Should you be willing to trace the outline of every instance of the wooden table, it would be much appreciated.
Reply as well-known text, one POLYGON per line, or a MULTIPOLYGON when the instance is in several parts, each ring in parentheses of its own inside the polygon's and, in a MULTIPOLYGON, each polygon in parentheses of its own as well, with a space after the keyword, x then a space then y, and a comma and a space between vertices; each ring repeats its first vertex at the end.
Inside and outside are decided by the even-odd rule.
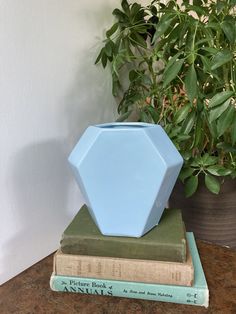
POLYGON ((49 285, 49 281, 52 270, 52 255, 41 261, 0 287, 0 314, 8 314, 12 313, 21 314, 76 314, 74 313, 84 314, 160 314, 158 313, 171 314, 209 313, 216 314, 236 314, 236 251, 223 247, 199 241, 197 243, 203 266, 208 283, 210 292, 210 305, 208 309, 189 305, 180 305, 169 303, 132 299, 89 295, 60 293, 51 291, 49 285))

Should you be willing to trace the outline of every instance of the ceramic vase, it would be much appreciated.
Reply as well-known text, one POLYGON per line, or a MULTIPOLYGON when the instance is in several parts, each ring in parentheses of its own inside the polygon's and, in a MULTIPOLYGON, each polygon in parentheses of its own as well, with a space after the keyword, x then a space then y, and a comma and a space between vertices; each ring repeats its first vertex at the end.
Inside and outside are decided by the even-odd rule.
POLYGON ((159 223, 162 214, 182 166, 183 159, 161 126, 155 124, 141 123, 108 123, 88 127, 83 134, 69 156, 69 162, 73 170, 74 175, 93 219, 103 235, 116 236, 141 237, 159 223))

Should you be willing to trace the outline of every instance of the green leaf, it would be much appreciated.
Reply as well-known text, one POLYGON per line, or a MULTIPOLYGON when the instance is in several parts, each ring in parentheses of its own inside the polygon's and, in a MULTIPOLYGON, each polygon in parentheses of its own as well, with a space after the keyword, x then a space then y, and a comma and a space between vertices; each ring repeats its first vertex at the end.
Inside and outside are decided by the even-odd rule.
POLYGON ((112 14, 118 19, 120 23, 125 23, 129 22, 129 20, 127 16, 127 15, 117 8, 113 10, 112 14))
POLYGON ((236 141, 236 117, 235 115, 234 120, 232 124, 231 135, 232 141, 232 145, 235 145, 236 141))
POLYGON ((106 36, 107 38, 111 37, 116 31, 118 29, 118 25, 120 24, 116 23, 108 30, 107 29, 106 36))
POLYGON ((212 174, 216 176, 226 176, 231 174, 232 172, 231 170, 224 167, 220 165, 215 165, 213 166, 209 166, 206 170, 212 174))
POLYGON ((124 38, 123 40, 124 48, 124 52, 126 59, 127 57, 127 62, 129 62, 133 59, 131 58, 134 57, 133 53, 130 47, 130 42, 128 38, 124 38))
POLYGON ((201 39, 196 42, 195 43, 196 46, 198 46, 202 47, 203 42, 204 43, 208 43, 209 41, 209 39, 208 38, 204 38, 202 39, 201 39))
POLYGON ((194 160, 193 157, 190 165, 193 167, 200 168, 201 166, 200 167, 201 162, 200 161, 200 157, 198 156, 197 158, 196 156, 194 160))
POLYGON ((216 31, 218 31, 220 27, 219 28, 219 23, 209 22, 208 22, 205 27, 208 28, 210 28, 216 31))
POLYGON ((194 64, 193 64, 190 66, 185 78, 185 85, 188 96, 191 102, 193 102, 194 99, 197 95, 197 77, 195 69, 194 64))
POLYGON ((207 166, 214 165, 218 160, 218 158, 214 156, 211 156, 207 153, 206 153, 200 158, 201 164, 202 165, 205 167, 207 166))
POLYGON ((203 3, 202 4, 202 0, 193 0, 193 4, 194 6, 198 6, 201 7, 203 3))
POLYGON ((231 44, 235 44, 235 36, 236 32, 235 31, 235 27, 234 23, 229 23, 231 22, 226 20, 222 22, 221 27, 224 33, 231 44))
POLYGON ((182 53, 182 51, 179 52, 174 55, 174 56, 169 59, 165 67, 165 72, 168 71, 169 68, 173 66, 173 63, 174 65, 176 61, 182 53))
MULTIPOLYGON (((198 112, 201 113, 199 112, 203 112, 204 108, 204 105, 203 100, 204 99, 198 98, 196 107, 198 112)), ((203 116, 202 118, 204 118, 203 116)))
POLYGON ((218 120, 217 126, 217 130, 218 136, 219 137, 229 128, 230 128, 235 116, 235 109, 233 105, 230 105, 227 109, 218 120))
MULTIPOLYGON (((197 4, 195 5, 189 5, 188 7, 189 11, 193 11, 197 13, 197 14, 201 16, 201 15, 205 15, 207 14, 207 10, 201 7, 203 5, 201 4, 197 4)), ((199 3, 202 1, 195 1, 196 3, 199 2, 199 3)))
POLYGON ((198 147, 199 149, 199 143, 201 143, 203 136, 203 129, 202 131, 203 123, 203 117, 200 115, 198 115, 195 128, 194 140, 193 147, 198 147))
POLYGON ((224 176, 231 175, 232 174, 232 170, 230 169, 223 168, 219 170, 219 174, 220 176, 224 176))
POLYGON ((112 62, 112 73, 115 73, 116 76, 119 77, 119 71, 121 67, 122 67, 125 62, 125 56, 122 52, 121 50, 120 53, 115 56, 114 57, 113 61, 112 62))
POLYGON ((160 20, 156 27, 156 31, 153 37, 152 43, 156 43, 154 42, 163 35, 168 29, 172 22, 176 17, 173 13, 169 14, 164 14, 160 20))
POLYGON ((215 120, 219 117, 220 117, 223 112, 227 109, 231 101, 231 99, 226 100, 223 104, 222 104, 218 106, 213 107, 210 111, 209 116, 209 121, 211 122, 215 120))
POLYGON ((175 28, 174 27, 168 35, 167 40, 168 38, 168 43, 171 45, 178 40, 179 40, 181 31, 182 29, 182 24, 178 24, 175 28))
POLYGON ((231 51, 224 49, 226 50, 220 51, 213 57, 212 63, 211 70, 215 70, 226 63, 232 60, 233 59, 233 55, 231 51))
POLYGON ((178 47, 181 47, 185 45, 186 41, 186 33, 188 33, 188 30, 190 26, 190 24, 191 23, 187 22, 188 23, 182 22, 180 20, 179 25, 181 25, 181 28, 179 29, 178 42, 178 47))
POLYGON ((105 52, 108 57, 111 57, 112 55, 112 45, 110 41, 107 41, 107 42, 104 48, 105 52))
MULTIPOLYGON (((192 25, 188 28, 188 32, 186 38, 186 49, 188 54, 187 58, 187 62, 190 64, 193 64, 196 58, 196 53, 195 48, 196 50, 195 43, 195 27, 193 27, 194 24, 192 23, 193 25, 192 25)), ((194 23, 194 20, 193 21, 194 23)))
POLYGON ((191 136, 187 134, 181 134, 177 136, 177 138, 178 142, 185 141, 191 138, 191 136))
POLYGON ((234 7, 236 4, 236 0, 230 0, 229 2, 232 7, 234 7))
POLYGON ((194 168, 184 168, 186 169, 182 169, 179 176, 180 180, 183 182, 185 181, 185 179, 191 176, 195 170, 194 168))
POLYGON ((216 121, 212 121, 211 123, 207 120, 208 127, 210 132, 210 134, 213 140, 214 138, 214 140, 217 139, 217 126, 216 121))
POLYGON ((221 104, 231 97, 234 93, 233 91, 222 91, 224 92, 217 93, 209 102, 208 107, 211 108, 217 106, 221 104))
POLYGON ((190 160, 191 156, 192 156, 191 151, 183 151, 182 154, 183 159, 186 161, 190 160))
POLYGON ((187 180, 185 184, 185 196, 188 197, 192 196, 196 191, 198 186, 198 176, 190 176, 187 180))
POLYGON ((129 73, 129 78, 130 82, 134 82, 135 81, 139 78, 139 74, 136 70, 132 69, 129 73))
MULTIPOLYGON (((131 20, 132 25, 137 25, 138 27, 142 26, 145 27, 144 22, 145 24, 145 20, 144 18, 149 14, 142 8, 140 8, 138 12, 134 15, 136 16, 132 16, 132 22, 131 20)), ((146 24, 146 27, 148 27, 148 24, 146 24)))
POLYGON ((174 116, 174 122, 177 124, 183 121, 187 116, 190 110, 191 106, 190 104, 186 104, 188 105, 184 105, 181 109, 178 110, 174 116))
POLYGON ((181 59, 179 60, 178 60, 173 64, 166 70, 164 71, 163 76, 163 87, 165 88, 172 80, 176 78, 183 64, 184 60, 185 59, 181 59))
POLYGON ((122 122, 126 120, 130 115, 132 112, 133 111, 127 111, 127 112, 119 116, 116 120, 116 122, 122 122))
POLYGON ((99 54, 96 59, 95 64, 97 64, 100 60, 102 56, 104 53, 104 48, 102 48, 99 54))
POLYGON ((157 8, 153 5, 151 5, 150 10, 153 16, 154 14, 156 16, 158 12, 157 13, 157 8))
POLYGON ((152 118, 153 122, 156 123, 157 123, 159 119, 159 115, 156 109, 151 106, 147 106, 146 110, 147 110, 152 118))
POLYGON ((101 57, 101 61, 103 66, 103 68, 105 68, 107 64, 107 56, 104 52, 101 57))
POLYGON ((179 132, 180 134, 181 128, 180 126, 174 126, 171 124, 172 125, 167 125, 166 128, 169 126, 170 126, 169 130, 169 134, 171 137, 175 137, 178 136, 179 132))
POLYGON ((134 18, 141 8, 141 5, 135 2, 135 3, 132 4, 131 9, 131 17, 133 17, 134 18))
POLYGON ((210 53, 211 54, 215 55, 218 51, 219 50, 213 47, 202 47, 201 49, 210 53))
POLYGON ((209 71, 211 67, 210 60, 206 57, 202 55, 200 55, 201 61, 202 59, 203 69, 205 73, 209 72, 209 71))
POLYGON ((184 124, 183 122, 182 130, 184 134, 189 134, 193 127, 195 123, 196 119, 196 114, 193 110, 187 117, 185 120, 184 124))
POLYGON ((225 1, 220 1, 222 0, 218 1, 220 0, 216 1, 216 6, 217 12, 218 14, 222 12, 224 10, 225 6, 225 1))
POLYGON ((125 13, 128 15, 130 11, 129 9, 129 5, 127 1, 128 0, 122 0, 121 3, 121 5, 125 13))
POLYGON ((216 178, 211 175, 207 174, 205 174, 205 184, 206 186, 212 193, 217 194, 219 193, 220 189, 220 184, 216 178))
POLYGON ((144 122, 150 123, 150 119, 147 113, 143 111, 141 111, 140 114, 140 119, 143 123, 144 122))
POLYGON ((236 147, 234 147, 231 145, 227 143, 223 142, 219 143, 215 146, 218 146, 216 147, 221 149, 225 152, 227 152, 236 153, 236 147))
POLYGON ((143 48, 147 48, 147 44, 144 38, 139 34, 135 32, 133 32, 130 36, 130 38, 132 42, 135 45, 133 46, 137 45, 143 47, 143 48))
POLYGON ((212 165, 206 168, 206 170, 212 174, 216 176, 220 176, 219 171, 222 167, 218 165, 212 165))
POLYGON ((115 98, 117 96, 118 92, 121 87, 121 86, 118 76, 117 77, 116 73, 112 73, 112 94, 115 98))

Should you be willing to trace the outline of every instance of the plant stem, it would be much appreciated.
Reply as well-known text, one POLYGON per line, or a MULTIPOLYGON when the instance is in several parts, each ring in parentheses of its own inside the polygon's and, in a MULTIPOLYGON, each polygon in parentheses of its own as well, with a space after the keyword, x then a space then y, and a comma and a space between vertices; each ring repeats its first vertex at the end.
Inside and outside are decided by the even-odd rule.
POLYGON ((229 71, 228 67, 224 66, 223 67, 223 77, 225 84, 226 91, 227 90, 231 89, 230 88, 230 86, 228 77, 229 71))

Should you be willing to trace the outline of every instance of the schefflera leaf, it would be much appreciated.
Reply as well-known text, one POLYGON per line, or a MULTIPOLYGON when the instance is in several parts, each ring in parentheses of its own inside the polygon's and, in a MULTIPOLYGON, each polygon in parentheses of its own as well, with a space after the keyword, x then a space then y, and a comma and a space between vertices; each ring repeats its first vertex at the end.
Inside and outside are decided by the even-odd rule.
POLYGON ((192 196, 196 191, 198 186, 198 176, 194 175, 190 176, 186 181, 185 188, 185 196, 188 197, 192 196))
POLYGON ((176 78, 184 62, 184 59, 180 59, 171 65, 172 66, 167 67, 163 74, 163 87, 166 87, 170 82, 176 78))
POLYGON ((214 57, 212 61, 211 70, 215 70, 226 63, 232 60, 233 59, 233 55, 232 52, 226 49, 225 50, 219 51, 214 57))
POLYGON ((188 96, 190 101, 193 102, 193 101, 197 95, 197 76, 194 64, 191 64, 191 65, 188 70, 185 79, 185 86, 187 93, 188 96))
POLYGON ((205 182, 206 186, 212 193, 217 194, 219 193, 220 189, 220 184, 218 180, 213 176, 209 174, 205 174, 205 182))

